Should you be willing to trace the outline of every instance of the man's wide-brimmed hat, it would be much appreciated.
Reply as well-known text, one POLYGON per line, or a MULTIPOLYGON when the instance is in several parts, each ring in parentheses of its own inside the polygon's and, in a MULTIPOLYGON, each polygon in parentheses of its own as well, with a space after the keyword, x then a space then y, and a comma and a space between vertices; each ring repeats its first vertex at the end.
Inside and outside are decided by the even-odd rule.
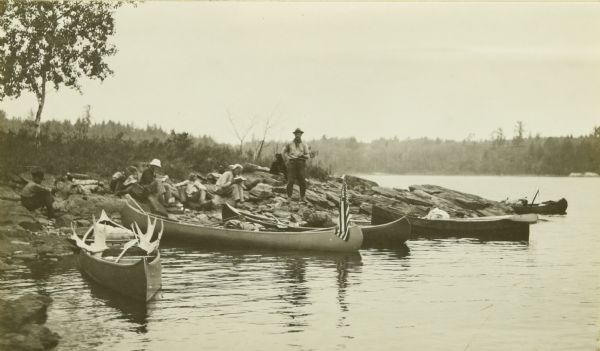
POLYGON ((161 161, 158 159, 153 159, 149 164, 153 166, 155 166, 161 168, 161 161))
POLYGON ((304 133, 300 128, 296 128, 293 133, 293 134, 297 134, 298 133, 302 134, 304 133))
POLYGON ((243 170, 243 166, 240 164, 234 164, 229 166, 231 170, 236 170, 234 169, 238 168, 243 170))

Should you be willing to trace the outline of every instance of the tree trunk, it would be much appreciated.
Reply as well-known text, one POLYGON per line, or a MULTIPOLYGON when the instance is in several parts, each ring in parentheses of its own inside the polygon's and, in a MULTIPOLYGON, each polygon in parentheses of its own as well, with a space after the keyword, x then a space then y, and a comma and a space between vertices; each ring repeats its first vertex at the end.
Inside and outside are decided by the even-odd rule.
POLYGON ((35 129, 36 127, 35 134, 36 146, 40 146, 41 123, 41 116, 42 114, 45 101, 45 79, 43 79, 41 90, 37 97, 38 101, 38 109, 36 113, 35 122, 35 129))
POLYGON ((255 155, 254 160, 255 162, 260 159, 260 158, 263 148, 265 140, 263 137, 263 140, 260 142, 258 150, 255 155))

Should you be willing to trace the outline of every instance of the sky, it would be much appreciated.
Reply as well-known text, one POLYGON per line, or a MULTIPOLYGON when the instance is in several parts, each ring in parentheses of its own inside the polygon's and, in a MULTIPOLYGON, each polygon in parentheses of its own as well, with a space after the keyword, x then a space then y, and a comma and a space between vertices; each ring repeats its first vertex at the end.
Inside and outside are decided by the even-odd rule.
MULTIPOLYGON (((267 120, 271 123, 267 139, 290 139, 296 126, 302 128, 306 139, 329 137, 355 137, 366 142, 381 137, 416 138, 425 137, 461 140, 489 138, 493 130, 501 128, 508 137, 513 137, 516 121, 523 121, 525 132, 545 136, 588 134, 600 124, 600 3, 547 3, 533 2, 471 3, 405 3, 378 2, 346 3, 149 1, 119 9, 116 14, 116 33, 112 40, 119 52, 107 60, 116 74, 103 82, 83 80, 81 94, 65 88, 47 95, 43 119, 77 119, 90 104, 93 121, 112 120, 143 126, 155 124, 167 129, 211 136, 220 142, 237 142, 232 122, 241 134, 248 133, 247 139, 262 136, 267 120)), ((25 116, 37 107, 34 95, 26 94, 18 99, 0 101, 0 107, 10 116, 25 116)))

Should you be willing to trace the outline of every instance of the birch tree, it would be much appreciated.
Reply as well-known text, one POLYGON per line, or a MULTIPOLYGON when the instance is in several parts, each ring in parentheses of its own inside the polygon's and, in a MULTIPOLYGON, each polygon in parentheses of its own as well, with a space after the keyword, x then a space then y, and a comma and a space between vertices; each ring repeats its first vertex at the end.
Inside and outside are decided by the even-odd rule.
POLYGON ((105 59, 115 54, 117 50, 108 40, 115 32, 113 12, 122 2, 73 0, 45 1, 19 0, 0 0, 0 102, 5 98, 19 98, 23 92, 32 92, 37 99, 37 110, 35 117, 36 138, 39 144, 40 123, 49 86, 57 90, 64 86, 82 92, 80 82, 83 77, 102 80, 113 74, 105 59))

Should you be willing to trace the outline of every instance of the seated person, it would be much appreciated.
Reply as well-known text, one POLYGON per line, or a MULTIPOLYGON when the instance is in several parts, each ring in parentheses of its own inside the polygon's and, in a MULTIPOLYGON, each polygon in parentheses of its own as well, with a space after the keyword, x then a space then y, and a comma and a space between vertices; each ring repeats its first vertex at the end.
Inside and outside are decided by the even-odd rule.
POLYGON ((192 207, 200 207, 194 205, 205 205, 201 207, 206 207, 209 203, 209 200, 213 197, 207 192, 207 188, 201 181, 199 175, 195 173, 191 173, 188 178, 188 180, 176 184, 178 187, 185 186, 185 189, 181 195, 183 201, 182 202, 189 206, 192 205, 192 207))
POLYGON ((146 196, 151 206, 153 211, 162 215, 168 216, 168 214, 165 207, 168 206, 168 201, 170 197, 170 194, 160 178, 157 177, 157 173, 161 168, 161 161, 157 159, 153 159, 149 164, 148 168, 143 171, 138 184, 143 187, 146 196))
POLYGON ((33 180, 27 183, 22 190, 21 195, 21 204, 26 208, 31 211, 44 207, 46 208, 48 218, 54 218, 54 212, 53 205, 54 199, 51 193, 51 190, 40 185, 44 178, 44 174, 41 170, 32 171, 32 178, 33 180))
MULTIPOLYGON (((139 193, 138 176, 138 169, 134 166, 127 167, 113 190, 116 195, 121 196, 126 194, 130 194, 135 197, 139 193), (137 191, 133 188, 137 188, 137 191)), ((121 173, 120 171, 116 173, 121 173)), ((112 187, 112 181, 111 184, 112 187)))
POLYGON ((168 204, 173 205, 178 201, 182 204, 185 200, 185 198, 181 197, 177 188, 177 184, 172 181, 168 175, 165 175, 159 178, 161 181, 165 190, 165 199, 168 204))
POLYGON ((287 180, 287 167, 281 153, 276 153, 275 156, 275 160, 272 164, 270 168, 270 173, 273 174, 283 174, 285 179, 287 180))
POLYGON ((74 183, 73 178, 69 172, 65 176, 56 178, 54 184, 54 186, 50 193, 54 194, 57 197, 66 199, 72 194, 81 193, 81 187, 74 183))
POLYGON ((116 192, 118 187, 125 181, 126 177, 124 173, 125 172, 117 171, 112 176, 109 185, 111 192, 115 193, 116 192))
POLYGON ((244 195, 243 184, 244 178, 240 176, 243 168, 239 163, 234 165, 230 166, 231 169, 223 173, 217 181, 216 185, 216 189, 215 193, 222 197, 229 198, 233 198, 236 204, 244 202, 244 195))
POLYGON ((217 172, 212 172, 208 174, 207 173, 205 185, 207 189, 208 194, 212 195, 216 195, 216 192, 217 188, 216 183, 222 174, 216 173, 217 172))

